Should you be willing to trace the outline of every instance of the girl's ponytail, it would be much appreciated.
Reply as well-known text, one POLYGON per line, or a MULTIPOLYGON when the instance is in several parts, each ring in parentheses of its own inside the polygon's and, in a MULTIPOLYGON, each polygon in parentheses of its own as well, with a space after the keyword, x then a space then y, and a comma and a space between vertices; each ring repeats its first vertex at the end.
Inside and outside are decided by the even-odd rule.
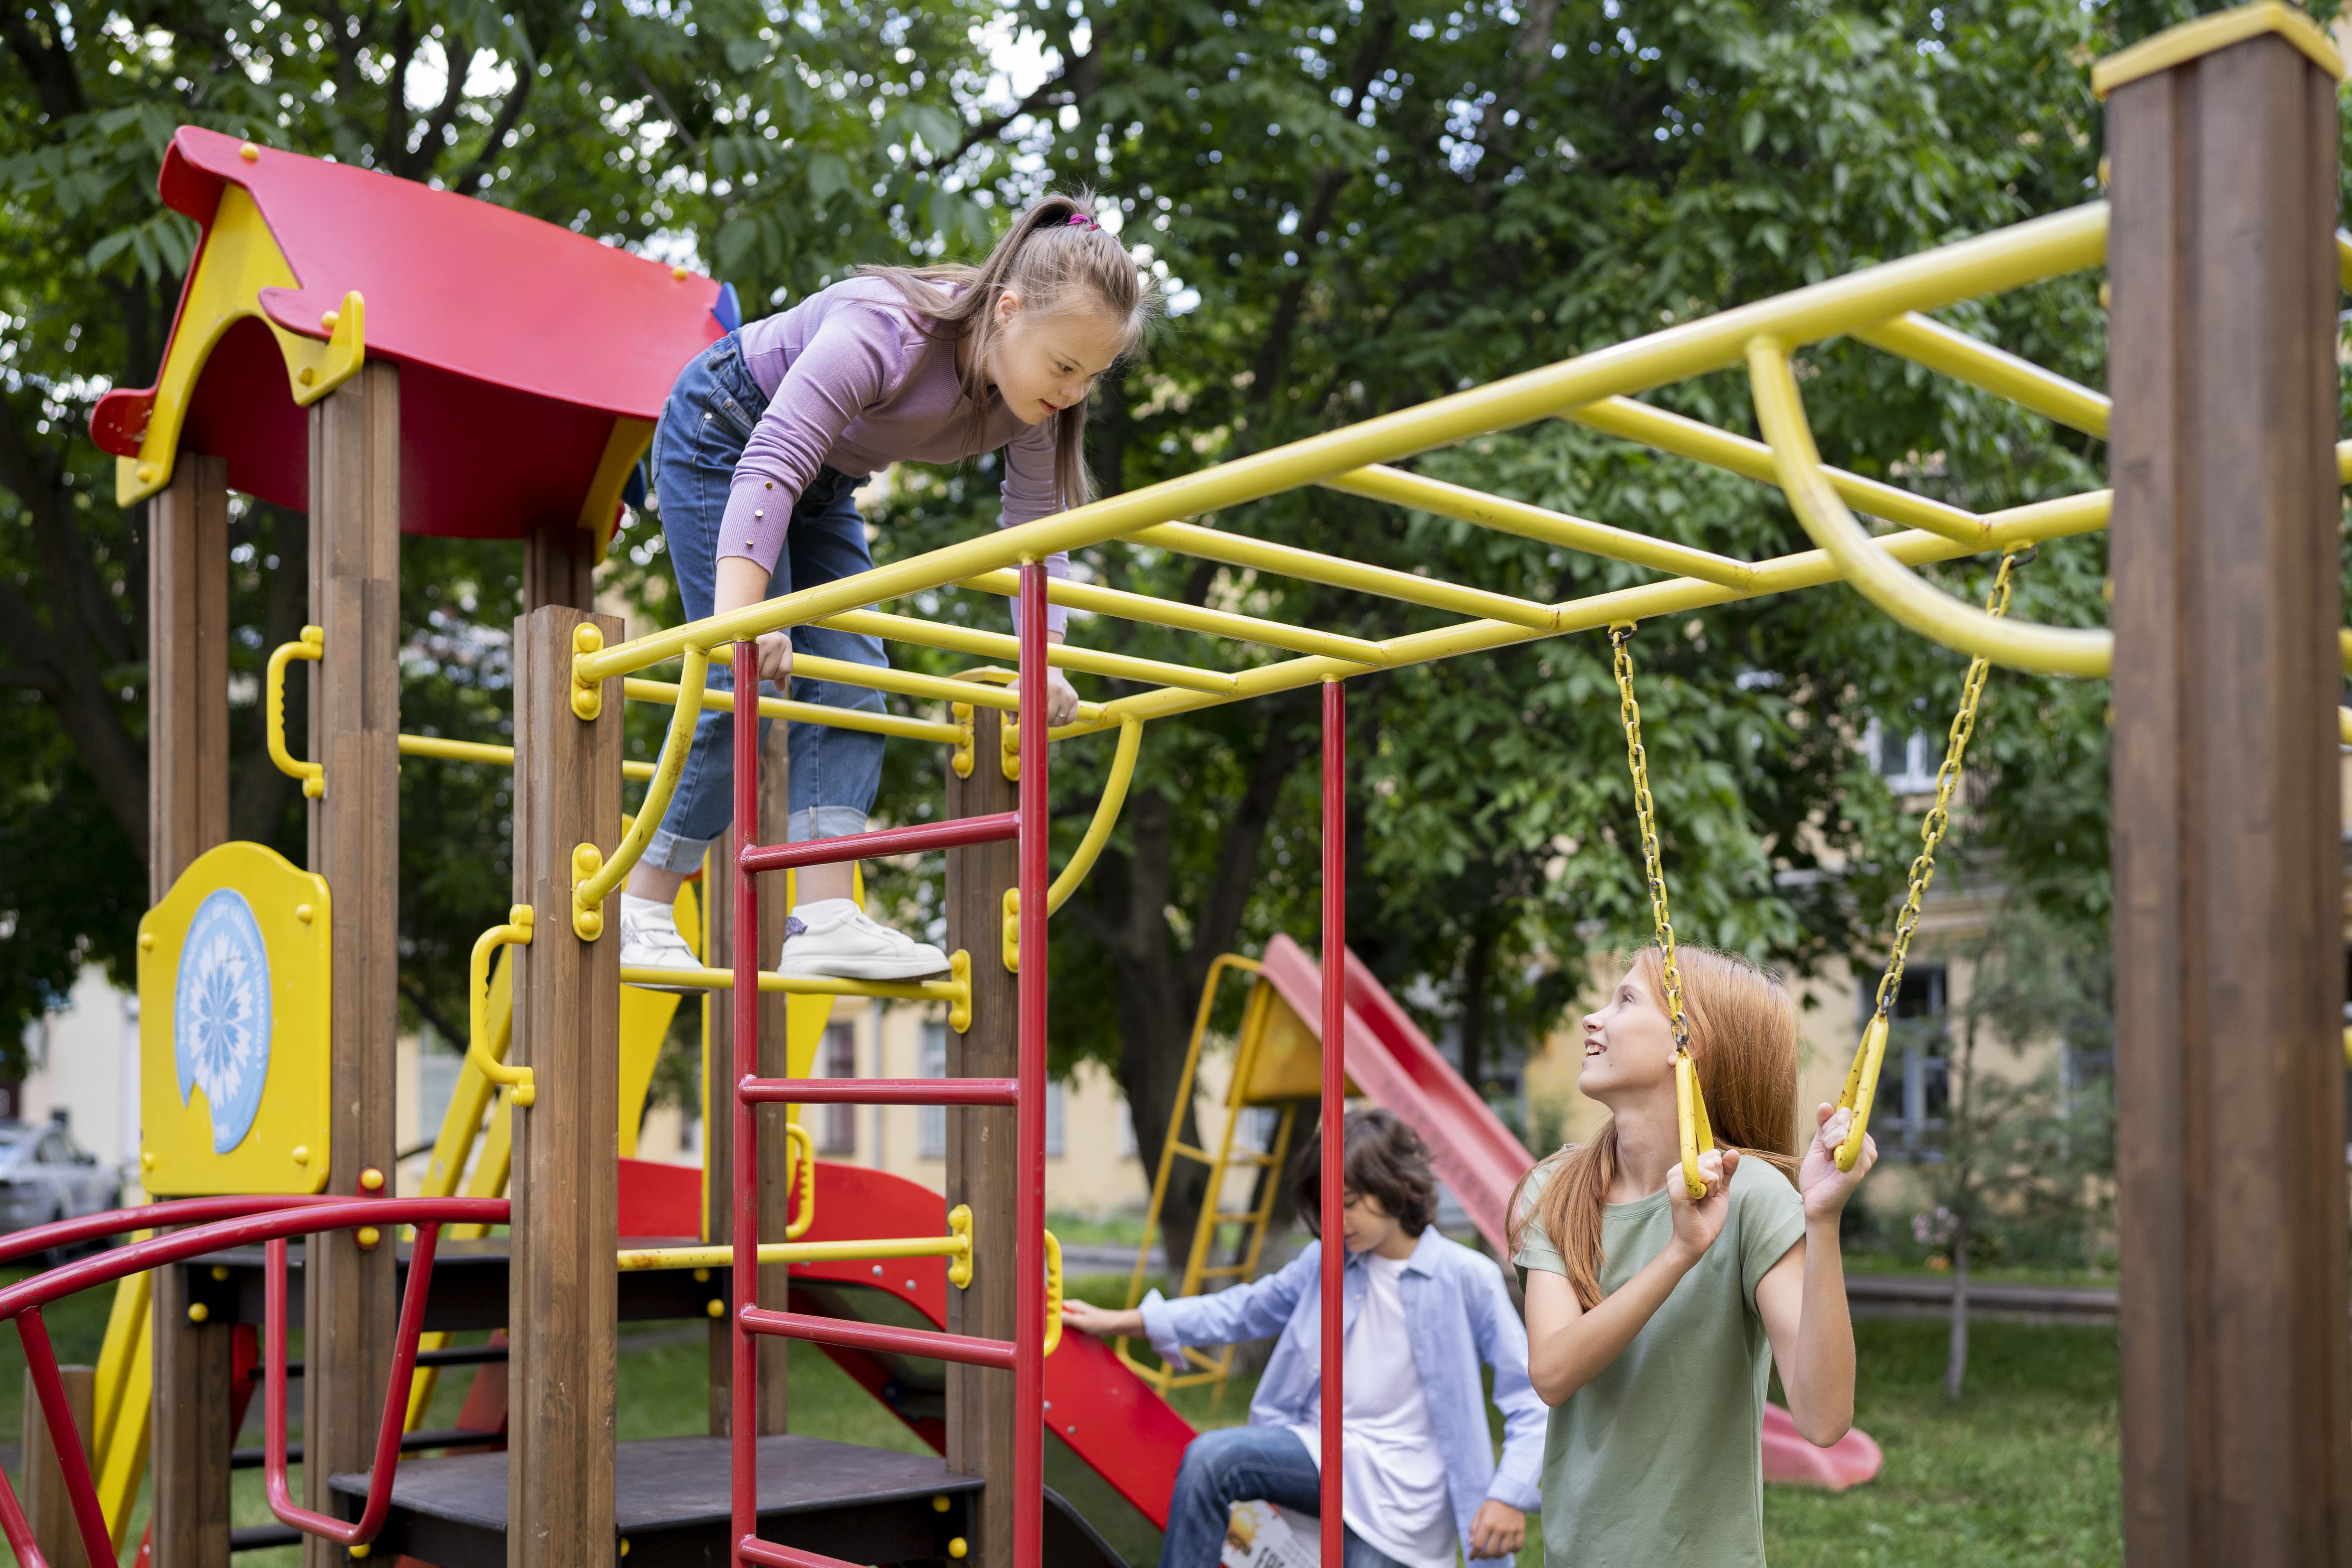
MULTIPOLYGON (((1043 196, 1024 211, 980 266, 948 264, 921 268, 866 266, 860 271, 892 282, 917 310, 938 324, 943 336, 969 341, 962 387, 972 407, 972 445, 983 440, 988 416, 987 354, 999 330, 995 302, 1006 292, 1017 296, 1024 311, 1092 310, 1123 325, 1124 350, 1131 348, 1162 307, 1156 280, 1138 267, 1119 240, 1096 220, 1096 200, 1090 192, 1043 196)), ((1065 509, 1083 505, 1092 495, 1084 457, 1085 402, 1054 415, 1056 488, 1065 509)))

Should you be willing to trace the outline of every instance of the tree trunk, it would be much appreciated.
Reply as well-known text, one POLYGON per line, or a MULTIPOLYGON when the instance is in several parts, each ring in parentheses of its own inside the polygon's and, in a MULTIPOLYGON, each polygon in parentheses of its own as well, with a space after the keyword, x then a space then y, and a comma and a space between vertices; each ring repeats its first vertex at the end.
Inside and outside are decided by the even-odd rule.
POLYGON ((1948 1363, 1944 1377, 1944 1386, 1948 1401, 1957 1402, 1961 1398, 1968 1358, 1969 1267, 1969 1224, 1964 1209, 1956 1215, 1953 1246, 1953 1279, 1948 1363))
POLYGON ((1482 928, 1473 936, 1465 968, 1464 1005, 1460 1025, 1459 1066, 1462 1077, 1475 1093, 1484 1096, 1484 1050, 1487 1005, 1486 994, 1494 940, 1491 931, 1482 928))

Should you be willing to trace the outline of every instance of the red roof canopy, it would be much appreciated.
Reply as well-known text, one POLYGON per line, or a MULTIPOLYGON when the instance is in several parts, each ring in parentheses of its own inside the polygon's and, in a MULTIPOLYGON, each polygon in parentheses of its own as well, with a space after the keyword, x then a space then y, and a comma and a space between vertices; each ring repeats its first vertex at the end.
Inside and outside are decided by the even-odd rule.
MULTIPOLYGON (((247 192, 297 287, 259 287, 248 305, 286 332, 320 342, 349 292, 362 296, 364 355, 401 365, 403 531, 512 539, 554 521, 588 521, 582 509, 643 450, 651 426, 679 368, 719 334, 717 283, 488 203, 375 172, 243 142, 210 131, 184 126, 167 152, 159 184, 163 201, 204 226, 206 242, 191 271, 165 363, 191 327, 188 313, 227 187, 247 192)), ((296 508, 308 506, 307 421, 289 384, 289 356, 259 316, 236 321, 213 347, 188 390, 178 447, 227 458, 231 488, 296 508)), ((155 406, 156 389, 110 394, 91 422, 100 446, 135 460, 155 406)), ((147 452, 147 463, 167 465, 173 454, 147 452)))

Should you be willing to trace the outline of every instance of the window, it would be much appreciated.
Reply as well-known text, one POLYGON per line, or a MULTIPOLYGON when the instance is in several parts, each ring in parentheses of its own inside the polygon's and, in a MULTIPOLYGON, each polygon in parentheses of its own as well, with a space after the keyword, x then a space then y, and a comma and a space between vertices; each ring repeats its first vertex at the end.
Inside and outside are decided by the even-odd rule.
POLYGON ((1065 1086, 1061 1081, 1048 1080, 1045 1098, 1045 1155, 1050 1159, 1064 1157, 1066 1152, 1065 1137, 1065 1086))
MULTIPOLYGON (((856 1107, 848 1104, 831 1104, 822 1107, 818 1142, 822 1153, 844 1156, 856 1154, 856 1107)), ((851 1079, 856 1077, 854 1027, 846 1024, 831 1024, 825 1029, 821 1047, 821 1076, 833 1079, 851 1079)))
MULTIPOLYGON (((946 1107, 926 1106, 918 1109, 918 1158, 944 1159, 947 1150, 946 1107)), ((917 1070, 919 1077, 938 1079, 946 1077, 946 1026, 940 1023, 927 1023, 922 1026, 917 1070)))
POLYGON ((1942 758, 1931 753, 1927 732, 1918 729, 1888 728, 1874 718, 1864 732, 1864 748, 1872 767, 1896 795, 1931 793, 1936 787, 1937 770, 1942 758))

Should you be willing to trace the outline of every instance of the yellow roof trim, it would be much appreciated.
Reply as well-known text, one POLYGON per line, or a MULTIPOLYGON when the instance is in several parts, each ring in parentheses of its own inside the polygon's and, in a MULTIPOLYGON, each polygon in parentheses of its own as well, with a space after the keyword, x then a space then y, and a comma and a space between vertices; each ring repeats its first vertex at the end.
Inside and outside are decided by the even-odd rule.
POLYGON ((2264 34, 2276 34, 2341 82, 2347 72, 2342 58, 2319 26, 2306 14, 2276 0, 2263 0, 2259 4, 2212 14, 2174 26, 2094 64, 2092 78, 2093 92, 2102 99, 2116 88, 2264 34))

